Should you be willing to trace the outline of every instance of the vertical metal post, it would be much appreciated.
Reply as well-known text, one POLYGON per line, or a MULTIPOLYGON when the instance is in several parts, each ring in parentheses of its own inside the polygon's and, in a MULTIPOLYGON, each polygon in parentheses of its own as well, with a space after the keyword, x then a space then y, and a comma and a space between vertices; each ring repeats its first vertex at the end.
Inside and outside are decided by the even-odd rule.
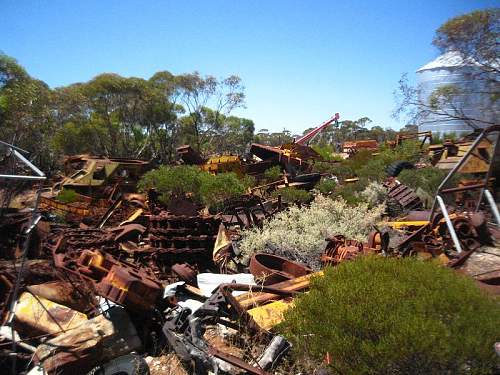
POLYGON ((484 194, 488 201, 491 207, 491 209, 496 220, 498 225, 500 225, 500 214, 496 203, 493 196, 489 190, 488 189, 484 189, 484 194))
POLYGON ((489 180, 491 176, 494 164, 495 157, 498 152, 499 152, 500 140, 500 133, 498 133, 493 150, 488 171, 485 177, 484 186, 481 190, 479 195, 478 200, 476 207, 476 211, 478 211, 480 207, 483 197, 484 193, 485 195, 485 190, 488 190, 488 186, 489 180))
POLYGON ((460 242, 457 236, 454 228, 450 218, 447 211, 445 204, 441 196, 437 195, 436 200, 439 204, 441 210, 443 214, 449 231, 456 249, 457 249, 458 253, 459 253, 463 252, 461 247, 460 242))

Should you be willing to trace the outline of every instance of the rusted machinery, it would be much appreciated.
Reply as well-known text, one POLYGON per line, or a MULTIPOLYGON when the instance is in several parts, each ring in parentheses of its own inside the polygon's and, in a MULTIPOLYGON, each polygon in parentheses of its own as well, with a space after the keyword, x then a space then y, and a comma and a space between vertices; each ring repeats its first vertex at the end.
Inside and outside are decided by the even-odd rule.
POLYGON ((347 141, 343 143, 342 148, 342 152, 352 155, 361 150, 367 150, 373 152, 377 151, 379 147, 378 142, 375 140, 369 139, 369 140, 347 141))
POLYGON ((200 216, 177 216, 171 215, 166 212, 162 212, 158 215, 152 215, 149 219, 149 234, 146 240, 154 254, 155 262, 165 270, 177 263, 187 263, 196 265, 201 269, 206 269, 213 265, 212 260, 212 254, 221 222, 221 217, 209 216, 204 217, 200 216))
POLYGON ((389 188, 388 197, 392 199, 398 203, 403 209, 408 210, 413 210, 422 208, 423 205, 421 200, 416 194, 413 189, 403 184, 395 184, 389 188))
POLYGON ((77 155, 66 158, 64 162, 66 174, 69 175, 54 187, 70 189, 82 194, 93 196, 104 192, 105 187, 117 185, 123 192, 133 191, 136 183, 143 173, 150 168, 150 161, 124 158, 110 158, 98 157, 87 155, 77 155))

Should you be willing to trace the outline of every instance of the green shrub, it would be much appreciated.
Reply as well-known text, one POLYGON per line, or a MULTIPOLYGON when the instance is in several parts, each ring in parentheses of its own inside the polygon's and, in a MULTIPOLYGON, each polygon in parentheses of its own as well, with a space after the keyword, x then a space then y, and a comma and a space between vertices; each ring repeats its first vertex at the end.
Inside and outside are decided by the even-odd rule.
POLYGON ((64 203, 72 203, 78 201, 78 195, 74 190, 68 189, 62 189, 57 196, 56 199, 57 200, 64 203))
POLYGON ((318 161, 313 164, 312 171, 317 173, 328 174, 336 176, 341 180, 347 178, 353 177, 354 173, 353 169, 349 166, 344 164, 345 163, 319 162, 318 161))
POLYGON ((216 175, 212 175, 208 173, 200 173, 200 184, 199 191, 202 198, 202 203, 209 207, 214 206, 227 199, 233 198, 242 194, 245 192, 245 186, 235 173, 232 172, 228 173, 221 173, 216 175))
POLYGON ((328 179, 322 178, 320 182, 314 187, 321 192, 321 193, 326 195, 332 193, 335 189, 337 185, 336 181, 332 179, 328 179))
POLYGON ((331 161, 339 161, 343 160, 340 156, 336 155, 335 150, 333 146, 328 144, 326 145, 312 145, 311 148, 321 156, 324 160, 331 161))
POLYGON ((321 362, 327 352, 330 356, 332 373, 339 374, 488 374, 498 373, 499 361, 492 346, 498 338, 500 323, 500 303, 487 296, 468 278, 436 264, 409 258, 401 259, 391 258, 362 257, 357 260, 344 263, 337 267, 326 269, 324 276, 313 279, 310 292, 295 299, 295 307, 286 312, 285 320, 278 329, 294 343, 297 360, 321 362))
POLYGON ((281 166, 277 165, 269 168, 265 170, 264 175, 266 182, 270 183, 281 179, 282 177, 282 173, 281 166))
MULTIPOLYGON (((426 168, 407 170, 409 169, 402 170, 398 176, 398 180, 402 183, 410 187, 415 190, 421 188, 425 192, 432 196, 436 193, 437 189, 449 172, 435 167, 426 167, 426 168)), ((448 184, 453 185, 456 179, 452 179, 448 184)))
POLYGON ((155 188, 160 195, 159 198, 162 203, 168 204, 172 198, 190 196, 194 202, 208 206, 215 205, 219 202, 234 197, 243 193, 246 188, 245 181, 239 179, 235 173, 223 173, 215 175, 202 171, 197 166, 162 166, 157 169, 150 171, 143 176, 139 182, 138 186, 141 191, 145 191, 151 188, 155 188))
POLYGON ((353 175, 366 179, 379 181, 383 181, 387 177, 386 168, 396 161, 405 160, 413 163, 419 160, 421 156, 420 144, 417 142, 409 140, 394 148, 391 148, 383 146, 376 155, 367 150, 361 150, 352 157, 345 160, 342 164, 344 168, 348 168, 353 171, 353 175))
POLYGON ((338 185, 332 195, 333 198, 340 198, 350 205, 357 205, 363 203, 368 203, 361 193, 365 190, 369 183, 369 180, 362 178, 358 181, 349 183, 345 183, 341 185, 338 185))
POLYGON ((310 192, 292 187, 286 187, 278 190, 275 190, 272 194, 273 197, 278 197, 276 196, 281 195, 282 201, 288 203, 308 203, 314 198, 310 192))

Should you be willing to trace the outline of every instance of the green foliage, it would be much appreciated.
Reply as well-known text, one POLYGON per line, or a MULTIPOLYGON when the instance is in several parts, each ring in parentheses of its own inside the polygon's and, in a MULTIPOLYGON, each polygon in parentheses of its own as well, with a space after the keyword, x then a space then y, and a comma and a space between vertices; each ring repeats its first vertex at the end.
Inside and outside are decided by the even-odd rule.
POLYGON ((358 181, 349 183, 345 183, 337 186, 332 195, 332 198, 340 198, 350 205, 355 206, 363 203, 367 203, 365 197, 362 196, 361 193, 368 185, 368 180, 363 178, 358 181))
POLYGON ((329 370, 337 374, 493 374, 498 368, 499 362, 492 345, 498 338, 498 328, 500 324, 500 303, 482 292, 471 279, 459 275, 453 270, 410 258, 403 259, 374 257, 363 257, 357 260, 343 263, 338 267, 326 269, 324 276, 313 279, 311 291, 295 299, 295 307, 285 312, 285 321, 278 329, 292 341, 298 361, 313 361, 319 364, 327 352, 332 360, 329 370))
POLYGON ((149 189, 154 188, 160 194, 159 198, 162 203, 168 204, 172 198, 184 197, 189 193, 195 202, 201 203, 202 200, 200 192, 200 188, 201 180, 200 176, 203 172, 196 166, 166 166, 162 165, 157 169, 149 171, 141 178, 138 184, 138 189, 144 192, 149 189))
POLYGON ((432 93, 429 98, 429 105, 432 110, 437 110, 447 104, 452 102, 455 97, 460 94, 460 90, 457 86, 452 84, 443 85, 435 89, 432 93))
POLYGON ((469 13, 452 18, 439 27, 432 43, 443 52, 452 50, 457 51, 465 58, 471 58, 484 64, 488 67, 498 65, 498 43, 500 20, 500 10, 497 8, 473 11, 469 13))
POLYGON ((340 179, 348 178, 354 176, 354 171, 348 166, 347 166, 342 162, 338 162, 334 163, 330 162, 316 161, 313 165, 313 172, 332 175, 336 176, 340 179))
POLYGON ((275 190, 272 194, 273 197, 278 197, 276 196, 281 195, 282 201, 288 203, 308 203, 314 198, 310 192, 292 187, 286 187, 281 189, 275 190))
POLYGON ((440 144, 449 139, 454 141, 458 139, 458 137, 456 133, 454 132, 445 132, 443 133, 439 133, 433 134, 432 144, 440 144))
POLYGON ((151 188, 155 188, 160 195, 159 199, 162 203, 167 204, 174 198, 182 198, 188 196, 196 203, 208 206, 215 206, 222 201, 243 194, 246 188, 245 182, 239 179, 235 173, 223 173, 215 175, 202 171, 197 166, 162 166, 157 169, 147 172, 141 179, 138 184, 138 188, 142 191, 146 191, 151 188))
POLYGON ((78 195, 74 190, 68 189, 62 189, 58 195, 57 194, 56 200, 57 200, 64 203, 72 203, 78 201, 78 195))
POLYGON ((209 207, 215 206, 218 203, 245 193, 245 184, 240 180, 236 174, 232 172, 228 173, 222 173, 215 175, 203 172, 200 172, 200 184, 199 191, 202 199, 202 203, 209 207))
POLYGON ((337 184, 335 180, 331 179, 322 178, 320 182, 314 187, 322 193, 322 194, 327 195, 333 192, 336 188, 337 184))
POLYGON ((15 140, 16 144, 37 156, 37 165, 48 171, 53 168, 61 154, 88 153, 113 157, 140 157, 146 159, 154 158, 162 163, 169 163, 175 160, 177 147, 187 142, 197 149, 209 152, 234 152, 243 153, 253 138, 254 125, 251 120, 230 116, 232 110, 244 104, 244 88, 239 77, 232 76, 219 80, 211 76, 202 77, 197 73, 176 76, 166 71, 157 72, 148 80, 109 73, 101 74, 89 81, 51 89, 43 82, 33 78, 12 58, 0 53, 0 139, 15 140))
MULTIPOLYGON (((432 167, 426 167, 428 168, 416 169, 410 170, 406 169, 401 172, 398 177, 399 181, 415 190, 420 188, 424 191, 432 196, 436 193, 437 189, 449 172, 438 168, 432 167)), ((452 179, 448 184, 452 185, 456 182, 456 178, 452 179)))
POLYGON ((335 156, 335 151, 334 147, 330 144, 321 145, 317 144, 311 146, 313 150, 317 152, 324 160, 329 161, 339 161, 343 160, 340 156, 336 155, 335 156))
POLYGON ((269 168, 265 170, 264 175, 266 182, 269 183, 276 181, 282 178, 282 173, 281 166, 277 165, 269 168))
POLYGON ((246 190, 249 188, 252 188, 256 186, 257 184, 257 180, 254 176, 248 175, 244 175, 244 176, 240 178, 243 185, 246 190))
POLYGON ((359 177, 365 179, 380 181, 384 180, 387 176, 386 169, 388 166, 396 161, 405 160, 403 161, 415 162, 419 159, 421 154, 420 145, 421 144, 417 141, 408 140, 394 148, 382 147, 375 157, 370 151, 365 150, 361 150, 352 157, 344 161, 342 164, 354 171, 354 174, 359 177))

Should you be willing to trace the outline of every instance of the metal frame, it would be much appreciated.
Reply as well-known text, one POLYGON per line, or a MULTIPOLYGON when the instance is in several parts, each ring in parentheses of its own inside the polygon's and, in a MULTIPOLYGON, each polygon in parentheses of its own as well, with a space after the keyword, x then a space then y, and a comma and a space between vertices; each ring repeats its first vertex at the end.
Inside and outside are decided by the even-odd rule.
POLYGON ((481 202, 485 195, 497 222, 500 226, 500 215, 492 194, 488 189, 488 181, 491 176, 494 163, 493 162, 496 154, 500 146, 500 125, 493 125, 483 130, 473 143, 469 149, 462 158, 456 164, 438 187, 429 217, 429 222, 432 222, 438 205, 443 214, 449 231, 456 249, 460 254, 462 250, 459 240, 449 216, 446 206, 440 194, 463 190, 467 190, 471 188, 477 188, 481 189, 475 211, 479 210, 481 202), (480 143, 488 134, 498 132, 490 162, 490 164, 483 183, 466 188, 462 189, 458 188, 454 189, 442 189, 446 184, 457 172, 462 166, 480 143))
POLYGON ((36 175, 29 176, 19 175, 6 175, 0 174, 0 179, 4 179, 27 180, 46 180, 46 177, 44 173, 34 165, 19 152, 22 152, 28 154, 29 152, 5 142, 0 141, 0 146, 6 147, 9 151, 11 153, 18 159, 31 169, 36 175))
MULTIPOLYGON (((41 193, 41 189, 37 189, 35 204, 33 208, 29 224, 24 233, 26 237, 24 241, 20 262, 21 262, 12 295, 11 305, 9 311, 9 317, 7 325, 10 325, 12 341, 12 352, 17 353, 17 347, 16 334, 13 323, 17 302, 17 298, 21 285, 21 281, 27 257, 32 232, 42 217, 38 210, 41 193)), ((10 153, 27 166, 34 172, 34 175, 6 175, 0 174, 0 180, 4 179, 17 180, 40 181, 46 180, 45 174, 20 153, 28 154, 29 152, 8 143, 0 141, 0 146, 3 146, 8 149, 8 153, 10 153)), ((13 358, 11 372, 16 375, 17 372, 17 364, 16 357, 14 354, 13 358)))

